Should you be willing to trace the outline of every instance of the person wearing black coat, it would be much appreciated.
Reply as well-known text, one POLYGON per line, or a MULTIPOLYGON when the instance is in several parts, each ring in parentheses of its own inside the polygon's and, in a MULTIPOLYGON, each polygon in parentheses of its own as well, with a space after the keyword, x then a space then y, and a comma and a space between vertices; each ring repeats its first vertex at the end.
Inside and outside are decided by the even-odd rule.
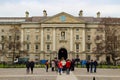
POLYGON ((93 68, 94 64, 93 60, 91 60, 90 65, 90 72, 92 73, 93 72, 93 68))
POLYGON ((29 74, 30 62, 28 60, 26 63, 26 69, 27 67, 26 72, 28 74, 29 74))
POLYGON ((33 60, 30 62, 31 74, 33 74, 33 69, 35 64, 33 60))
POLYGON ((88 60, 86 63, 87 72, 89 72, 90 64, 90 62, 88 60))
POLYGON ((93 62, 94 66, 94 72, 96 73, 97 68, 98 64, 96 60, 93 62))

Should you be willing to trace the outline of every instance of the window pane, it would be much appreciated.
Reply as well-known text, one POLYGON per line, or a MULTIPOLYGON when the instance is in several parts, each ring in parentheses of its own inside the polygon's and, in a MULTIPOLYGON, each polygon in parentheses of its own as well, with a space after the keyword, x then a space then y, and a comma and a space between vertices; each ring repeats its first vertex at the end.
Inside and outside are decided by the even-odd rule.
POLYGON ((29 50, 29 44, 27 44, 27 50, 29 50))
POLYGON ((79 35, 76 35, 76 40, 79 40, 79 35))
POLYGON ((87 36, 88 40, 90 40, 90 35, 87 36))
POLYGON ((50 46, 51 45, 47 44, 47 50, 50 50, 50 46))
POLYGON ((27 35, 27 39, 28 41, 30 36, 28 35, 27 35))
POLYGON ((47 40, 50 40, 50 35, 47 35, 47 40))
POLYGON ((36 35, 36 40, 38 40, 38 35, 36 35))

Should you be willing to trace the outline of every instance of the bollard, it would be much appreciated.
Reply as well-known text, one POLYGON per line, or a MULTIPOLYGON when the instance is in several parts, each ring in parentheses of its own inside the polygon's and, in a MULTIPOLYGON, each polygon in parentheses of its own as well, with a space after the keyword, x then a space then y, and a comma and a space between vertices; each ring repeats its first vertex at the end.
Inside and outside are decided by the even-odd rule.
POLYGON ((93 80, 95 80, 95 77, 93 77, 93 80))

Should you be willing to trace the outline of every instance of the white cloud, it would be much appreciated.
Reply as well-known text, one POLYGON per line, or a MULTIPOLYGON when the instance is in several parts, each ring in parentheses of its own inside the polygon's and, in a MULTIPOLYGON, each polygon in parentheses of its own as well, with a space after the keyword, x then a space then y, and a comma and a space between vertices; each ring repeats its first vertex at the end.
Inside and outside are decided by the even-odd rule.
MULTIPOLYGON (((101 12, 101 16, 107 16, 120 17, 120 11, 118 10, 120 7, 119 3, 118 5, 119 0, 116 4, 115 2, 112 4, 111 0, 108 1, 102 0, 101 1, 95 0, 90 1, 92 0, 18 0, 18 2, 15 2, 14 0, 11 1, 15 3, 7 2, 2 3, 4 4, 0 3, 0 16, 18 16, 20 17, 26 15, 23 13, 27 10, 28 12, 29 10, 30 16, 42 16, 42 12, 45 8, 47 10, 48 16, 54 15, 63 11, 75 16, 78 16, 79 11, 82 9, 84 14, 84 16, 96 16, 96 14, 99 10, 101 12)), ((0 1, 1 2, 1 0, 0 1)))

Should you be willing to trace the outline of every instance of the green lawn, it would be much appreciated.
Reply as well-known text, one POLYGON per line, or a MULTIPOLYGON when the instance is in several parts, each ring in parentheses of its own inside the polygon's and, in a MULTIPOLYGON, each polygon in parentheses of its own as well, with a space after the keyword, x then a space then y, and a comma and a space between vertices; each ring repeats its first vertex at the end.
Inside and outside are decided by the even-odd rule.
MULTIPOLYGON (((0 68, 25 68, 27 66, 24 64, 0 64, 0 68)), ((102 68, 115 69, 120 69, 120 65, 116 66, 110 65, 98 65, 98 68, 102 68)), ((36 64, 35 67, 38 68, 44 68, 46 66, 43 64, 36 64)), ((85 66, 81 66, 79 63, 78 67, 76 64, 76 67, 81 68, 85 68, 87 66, 83 65, 85 66)))

